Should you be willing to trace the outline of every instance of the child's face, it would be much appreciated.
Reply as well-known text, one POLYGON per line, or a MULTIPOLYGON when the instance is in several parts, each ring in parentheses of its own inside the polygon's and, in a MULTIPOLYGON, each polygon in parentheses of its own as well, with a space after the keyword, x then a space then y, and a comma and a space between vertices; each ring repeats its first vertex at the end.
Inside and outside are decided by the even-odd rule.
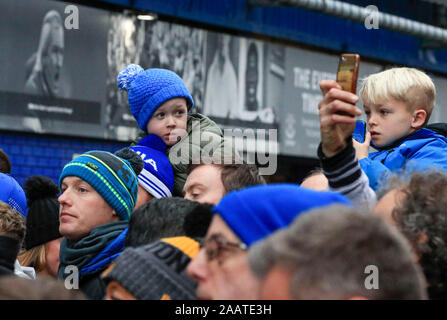
POLYGON ((407 108, 406 104, 402 102, 390 99, 381 104, 373 105, 364 105, 365 113, 367 117, 367 126, 369 133, 370 131, 372 141, 375 146, 380 147, 386 146, 416 130, 412 127, 413 119, 413 115, 407 108))
POLYGON ((165 142, 167 146, 171 146, 178 142, 186 133, 187 119, 187 109, 186 100, 183 98, 175 98, 167 101, 160 106, 153 114, 147 125, 147 132, 158 136, 165 142))

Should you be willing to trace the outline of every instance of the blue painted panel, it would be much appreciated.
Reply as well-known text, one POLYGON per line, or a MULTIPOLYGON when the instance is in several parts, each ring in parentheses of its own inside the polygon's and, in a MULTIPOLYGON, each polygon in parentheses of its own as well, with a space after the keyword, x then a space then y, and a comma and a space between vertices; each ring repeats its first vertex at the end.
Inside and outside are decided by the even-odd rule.
POLYGON ((40 136, 21 135, 16 133, 0 133, 0 147, 9 155, 12 166, 12 170, 11 175, 22 185, 30 175, 38 174, 48 176, 56 183, 64 165, 72 159, 73 153, 80 153, 95 149, 113 152, 119 149, 128 146, 124 143, 105 141, 97 141, 81 139, 59 138, 40 136))

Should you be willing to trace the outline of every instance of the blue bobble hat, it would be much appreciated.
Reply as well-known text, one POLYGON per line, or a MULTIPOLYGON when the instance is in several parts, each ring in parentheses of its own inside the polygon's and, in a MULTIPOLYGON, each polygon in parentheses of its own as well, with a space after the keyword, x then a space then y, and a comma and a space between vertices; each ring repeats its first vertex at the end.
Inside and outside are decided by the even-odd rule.
POLYGON ((24 191, 17 181, 12 177, 8 174, 0 173, 0 201, 7 203, 10 207, 18 212, 26 219, 28 211, 26 196, 24 191))
POLYGON ((147 133, 147 124, 155 111, 159 107, 165 102, 174 98, 186 98, 189 110, 194 104, 193 98, 186 87, 183 81, 175 72, 165 69, 160 69, 154 68, 145 70, 141 67, 135 64, 130 64, 117 75, 117 87, 128 92, 128 99, 131 112, 137 121, 140 128, 147 133))
POLYGON ((137 175, 130 163, 126 160, 108 152, 102 151, 89 151, 77 157, 66 165, 63 169, 59 181, 59 186, 61 186, 63 179, 68 176, 76 176, 90 184, 116 212, 121 220, 129 220, 131 212, 133 211, 137 199, 138 191, 138 182, 137 175))
POLYGON ((145 137, 138 142, 137 146, 128 147, 139 154, 144 163, 144 167, 138 176, 138 182, 146 191, 156 198, 171 197, 174 184, 174 175, 172 166, 166 154, 166 146, 162 139, 156 135, 150 134, 145 137))
POLYGON ((309 210, 334 204, 350 205, 349 200, 342 195, 334 192, 324 192, 311 190, 297 185, 289 184, 274 184, 266 185, 254 186, 228 193, 213 209, 213 213, 219 214, 236 235, 249 247, 255 242, 266 237, 281 228, 286 227, 299 215, 309 210))

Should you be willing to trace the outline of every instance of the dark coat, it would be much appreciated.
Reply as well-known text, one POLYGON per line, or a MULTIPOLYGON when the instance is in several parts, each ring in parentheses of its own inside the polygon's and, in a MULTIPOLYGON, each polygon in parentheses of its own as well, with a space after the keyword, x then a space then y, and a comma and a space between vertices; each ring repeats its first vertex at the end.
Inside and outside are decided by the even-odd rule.
POLYGON ((7 275, 14 275, 14 264, 18 254, 19 250, 19 241, 13 238, 5 236, 0 236, 0 276, 7 275))

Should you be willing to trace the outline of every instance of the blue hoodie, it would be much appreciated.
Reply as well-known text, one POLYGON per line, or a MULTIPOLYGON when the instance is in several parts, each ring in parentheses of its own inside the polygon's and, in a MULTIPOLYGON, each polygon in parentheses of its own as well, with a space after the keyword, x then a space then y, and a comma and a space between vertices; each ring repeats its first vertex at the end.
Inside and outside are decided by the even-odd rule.
POLYGON ((380 148, 378 152, 370 153, 368 158, 361 159, 359 162, 362 169, 368 177, 371 188, 376 191, 381 187, 381 182, 391 175, 391 173, 399 170, 420 171, 430 168, 447 171, 447 138, 428 129, 422 128, 408 136, 384 148, 380 148))

